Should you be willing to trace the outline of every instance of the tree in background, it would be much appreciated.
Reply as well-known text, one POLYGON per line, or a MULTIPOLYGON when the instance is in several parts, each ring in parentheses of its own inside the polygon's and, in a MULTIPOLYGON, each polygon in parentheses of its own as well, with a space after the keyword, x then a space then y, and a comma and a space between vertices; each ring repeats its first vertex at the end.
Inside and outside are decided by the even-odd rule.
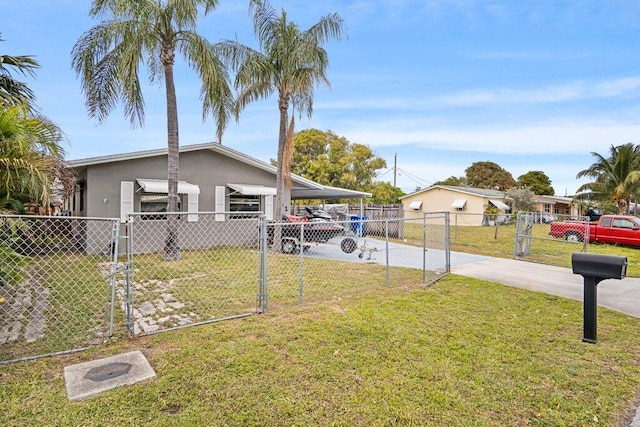
POLYGON ((544 172, 540 171, 530 171, 518 177, 516 185, 520 187, 526 187, 530 189, 534 194, 539 195, 554 195, 555 191, 551 185, 551 180, 544 172))
POLYGON ((362 191, 371 191, 376 171, 386 167, 386 160, 376 156, 368 146, 349 142, 345 137, 341 137, 330 131, 325 132, 315 129, 310 129, 298 132, 294 138, 291 171, 294 173, 324 185, 362 191))
POLYGON ((237 70, 235 85, 239 90, 236 105, 236 115, 252 101, 269 97, 276 92, 278 96, 278 107, 280 114, 277 159, 276 189, 278 198, 273 214, 279 219, 291 203, 290 197, 292 148, 294 133, 293 113, 289 122, 289 109, 295 109, 312 117, 314 88, 318 84, 330 85, 326 75, 328 64, 328 55, 322 44, 333 38, 340 40, 344 31, 343 21, 338 14, 327 15, 303 32, 295 22, 289 21, 285 10, 279 16, 272 6, 265 0, 250 0, 250 11, 253 15, 253 26, 261 51, 254 50, 235 41, 226 41, 224 46, 232 64, 237 70))
POLYGON ((609 201, 615 204, 620 214, 629 212, 630 199, 637 196, 640 189, 640 147, 630 143, 618 146, 611 146, 609 158, 594 152, 591 153, 597 160, 588 168, 577 173, 577 179, 588 177, 595 180, 582 185, 578 188, 576 197, 586 197, 590 199, 605 202, 609 201))
POLYGON ((394 186, 390 183, 386 182, 374 182, 371 187, 368 191, 372 193, 372 203, 377 204, 394 204, 399 203, 399 198, 403 196, 404 192, 399 188, 394 186))
POLYGON ((19 105, 0 110, 0 208, 8 208, 14 211, 20 211, 22 206, 28 202, 35 201, 44 206, 49 206, 51 199, 51 191, 56 180, 64 185, 69 193, 72 186, 72 180, 64 166, 64 151, 60 144, 63 139, 62 131, 53 123, 44 117, 35 117, 31 115, 27 107, 19 105))
MULTIPOLYGON (((233 99, 226 67, 219 58, 215 46, 196 33, 196 23, 203 8, 205 15, 217 6, 219 0, 93 0, 89 16, 107 18, 82 35, 72 49, 72 66, 81 79, 89 115, 100 122, 104 121, 115 106, 122 101, 124 105, 124 111, 133 126, 144 124, 144 103, 140 85, 139 69, 142 63, 148 67, 151 82, 164 81, 167 111, 168 177, 168 212, 176 212, 178 207, 179 143, 177 101, 174 80, 175 53, 183 54, 189 66, 197 72, 202 83, 201 94, 203 105, 203 120, 210 113, 217 121, 217 136, 219 142, 232 112, 233 99)), ((177 216, 169 215, 167 222, 167 232, 164 259, 178 259, 180 255, 177 232, 177 216)))
POLYGON ((441 181, 434 182, 433 186, 434 185, 438 185, 457 186, 464 186, 468 183, 466 177, 459 177, 451 176, 446 179, 441 181))
MULTIPOLYGON (((10 106, 21 105, 30 109, 34 106, 35 100, 35 96, 33 92, 26 84, 15 79, 11 72, 12 70, 22 75, 26 75, 35 76, 35 71, 39 66, 38 62, 31 56, 22 56, 0 55, 0 108, 5 108, 10 106)), ((4 41, 1 37, 0 41, 4 41)))
MULTIPOLYGON (((28 203, 35 202, 41 206, 50 207, 52 190, 56 184, 61 184, 67 196, 72 193, 74 179, 63 163, 64 152, 60 145, 63 137, 60 129, 46 118, 32 115, 32 111, 25 105, 17 105, 6 108, 0 108, 0 213, 25 213, 24 206, 28 203)), ((26 224, 20 219, 5 217, 0 220, 0 286, 9 283, 19 283, 24 277, 24 269, 31 259, 16 252, 15 247, 23 235, 31 235, 26 224)))
POLYGON ((467 185, 474 188, 480 188, 501 190, 504 191, 515 186, 516 183, 512 175, 507 171, 495 163, 488 161, 484 161, 480 162, 475 162, 465 170, 467 185))
POLYGON ((526 187, 512 187, 506 191, 506 197, 511 201, 512 207, 512 213, 516 213, 522 211, 531 211, 535 210, 534 193, 532 190, 526 187))

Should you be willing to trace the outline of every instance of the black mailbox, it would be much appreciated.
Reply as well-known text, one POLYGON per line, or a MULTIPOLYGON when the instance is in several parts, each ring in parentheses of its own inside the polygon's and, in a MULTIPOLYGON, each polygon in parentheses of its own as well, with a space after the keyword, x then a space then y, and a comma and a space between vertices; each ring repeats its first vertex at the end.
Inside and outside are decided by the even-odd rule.
POLYGON ((622 279, 626 276, 627 264, 627 258, 618 256, 586 253, 572 253, 572 260, 573 273, 602 279, 622 279))
POLYGON ((597 284, 603 280, 608 279, 623 279, 626 275, 627 266, 628 262, 626 257, 585 253, 572 253, 572 263, 573 273, 582 275, 584 282, 584 296, 583 300, 584 312, 584 333, 582 341, 592 343, 597 343, 597 284))

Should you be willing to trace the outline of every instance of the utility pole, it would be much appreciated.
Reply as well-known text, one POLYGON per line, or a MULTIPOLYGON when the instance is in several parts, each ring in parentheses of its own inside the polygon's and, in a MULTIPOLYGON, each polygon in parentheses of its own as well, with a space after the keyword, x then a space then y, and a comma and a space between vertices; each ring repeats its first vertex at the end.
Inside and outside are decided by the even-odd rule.
POLYGON ((394 188, 396 186, 396 182, 397 166, 397 153, 395 153, 394 158, 394 169, 393 180, 393 184, 394 188))

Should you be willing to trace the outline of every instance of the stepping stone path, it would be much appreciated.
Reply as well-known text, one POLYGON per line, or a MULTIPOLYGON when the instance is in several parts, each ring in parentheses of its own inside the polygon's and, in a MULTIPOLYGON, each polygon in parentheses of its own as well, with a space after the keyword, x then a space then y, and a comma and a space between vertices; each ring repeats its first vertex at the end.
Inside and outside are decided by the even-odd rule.
MULTIPOLYGON (((197 322, 197 317, 195 313, 191 312, 184 312, 185 304, 181 302, 170 292, 172 285, 171 281, 165 282, 158 280, 146 280, 141 282, 134 282, 132 286, 133 308, 132 316, 133 318, 133 334, 148 333, 152 333, 164 329, 191 324, 197 322), (151 294, 154 299, 147 299, 151 294)), ((119 286, 117 290, 118 297, 122 304, 123 310, 125 306, 124 286, 119 286)))
MULTIPOLYGON (((19 285, 7 285, 0 287, 0 300, 5 300, 0 305, 0 345, 17 341, 22 338, 28 343, 32 343, 44 337, 48 325, 47 312, 51 305, 49 288, 33 273, 27 275, 19 285)), ((187 325, 197 322, 199 317, 194 313, 185 311, 186 305, 173 296, 171 290, 174 281, 165 282, 158 280, 146 280, 139 283, 132 283, 132 294, 134 303, 133 316, 133 334, 150 333, 163 329, 187 325), (154 299, 145 299, 152 295, 154 299)), ((125 306, 124 281, 119 279, 116 294, 124 311, 125 306)), ((99 263, 98 267, 105 278, 109 281, 111 263, 99 263)), ((98 341, 102 337, 103 333, 96 331, 98 341)))
POLYGON ((23 336, 27 343, 31 343, 43 337, 47 326, 46 312, 50 305, 49 299, 50 295, 49 289, 41 283, 39 279, 33 275, 29 275, 18 285, 12 285, 8 284, 0 288, 0 296, 4 301, 0 306, 0 345, 10 342, 15 342, 23 336))
MULTIPOLYGON (((152 333, 160 330, 192 324, 198 322, 198 317, 195 313, 188 311, 186 305, 175 297, 171 292, 173 285, 178 279, 173 279, 166 282, 155 279, 132 283, 131 288, 133 303, 132 319, 133 323, 133 331, 135 335, 143 333, 152 333)), ((126 312, 125 281, 121 278, 117 283, 116 295, 121 304, 122 309, 126 312)), ((99 264, 104 276, 109 277, 110 263, 99 264)))

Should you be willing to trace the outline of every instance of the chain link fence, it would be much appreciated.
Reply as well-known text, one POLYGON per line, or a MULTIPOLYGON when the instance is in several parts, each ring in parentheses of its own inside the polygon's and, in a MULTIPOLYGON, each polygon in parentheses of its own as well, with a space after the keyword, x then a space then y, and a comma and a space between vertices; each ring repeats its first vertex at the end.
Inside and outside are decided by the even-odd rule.
POLYGON ((0 222, 0 363, 45 355, 79 350, 103 342, 110 333, 116 315, 111 310, 111 299, 114 282, 113 262, 118 223, 113 219, 94 219, 66 217, 13 216, 2 215, 0 222))
POLYGON ((117 219, 21 216, 0 216, 0 327, 0 363, 80 350, 103 342, 114 334, 142 335, 205 323, 247 316, 257 313, 357 296, 389 287, 431 283, 449 273, 449 214, 428 214, 419 219, 389 219, 336 221, 270 222, 254 213, 229 213, 130 214, 124 224, 117 219))
POLYGON ((268 299, 267 305, 269 310, 346 298, 394 286, 414 284, 428 284, 442 277, 450 271, 448 238, 448 213, 434 213, 418 219, 390 219, 368 220, 361 217, 355 220, 339 221, 286 222, 265 224, 268 230, 264 235, 265 244, 270 250, 265 252, 264 293, 268 299), (280 247, 274 243, 274 238, 279 232, 282 240, 280 247))
POLYGON ((587 252, 589 240, 589 217, 554 214, 550 214, 542 212, 521 212, 517 214, 516 227, 516 232, 514 244, 514 258, 524 260, 559 266, 570 267, 572 252, 587 252))
POLYGON ((259 283, 261 258, 259 248, 260 218, 254 213, 235 213, 162 214, 130 214, 126 227, 129 276, 124 287, 118 289, 116 300, 124 307, 127 329, 135 335, 147 334, 170 329, 249 315, 257 312, 260 306, 259 283))

